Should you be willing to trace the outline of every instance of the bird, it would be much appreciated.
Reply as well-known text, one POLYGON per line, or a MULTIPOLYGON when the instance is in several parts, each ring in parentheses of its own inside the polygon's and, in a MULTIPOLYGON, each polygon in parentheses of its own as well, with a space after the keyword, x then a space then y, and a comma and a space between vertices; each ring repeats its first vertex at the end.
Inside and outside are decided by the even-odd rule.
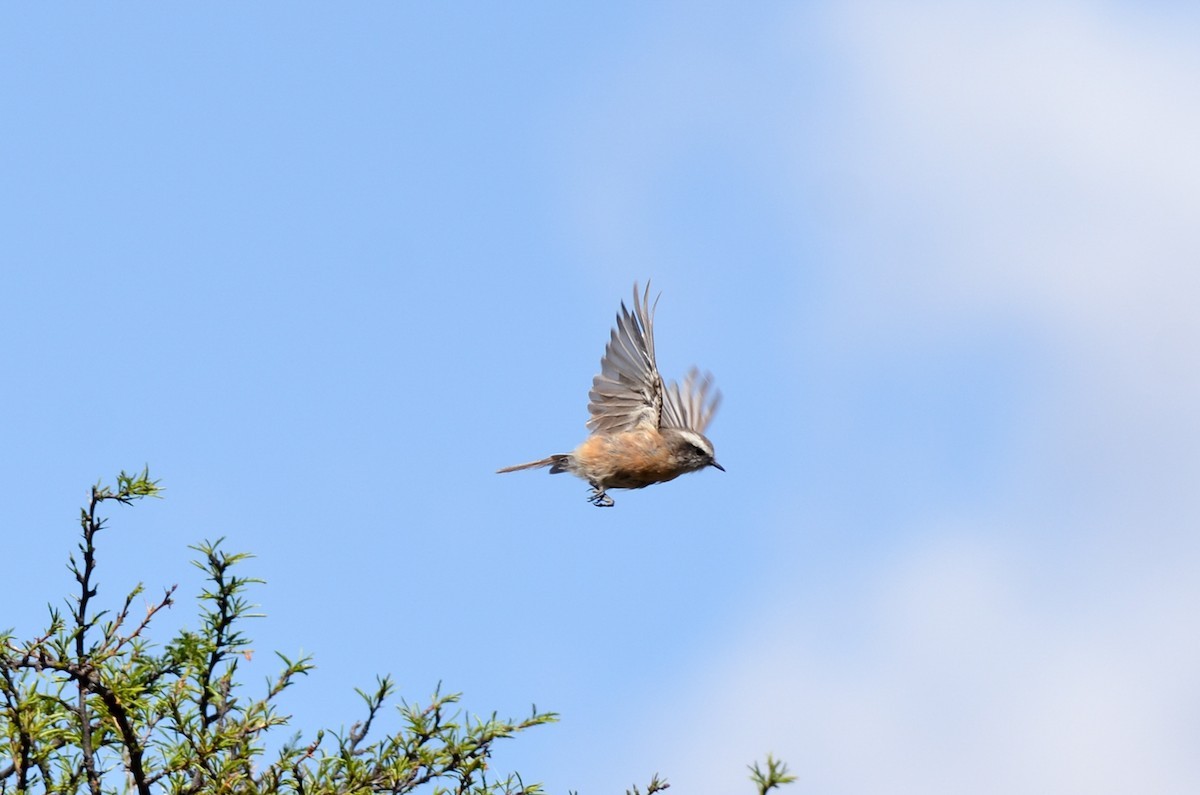
POLYGON ((649 305, 650 282, 640 296, 637 282, 633 290, 633 312, 622 303, 589 395, 587 427, 591 435, 570 453, 557 454, 535 461, 499 469, 498 474, 550 466, 550 474, 570 473, 588 482, 590 489, 588 501, 598 507, 612 507, 615 501, 606 493, 612 489, 638 489, 654 484, 668 482, 684 474, 711 467, 726 471, 716 460, 714 445, 704 434, 721 401, 721 393, 713 388, 713 377, 692 366, 681 384, 674 381, 664 384, 656 362, 653 329, 654 316, 660 295, 649 305))

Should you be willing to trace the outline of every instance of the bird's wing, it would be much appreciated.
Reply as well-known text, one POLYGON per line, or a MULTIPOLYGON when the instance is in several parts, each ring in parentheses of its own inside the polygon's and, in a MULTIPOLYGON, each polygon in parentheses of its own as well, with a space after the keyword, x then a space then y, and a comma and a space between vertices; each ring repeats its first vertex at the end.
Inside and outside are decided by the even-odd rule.
POLYGON ((663 407, 663 383, 655 362, 653 334, 653 306, 648 304, 649 283, 640 298, 636 282, 633 297, 634 311, 630 312, 623 302, 601 363, 601 372, 595 376, 589 396, 589 419, 586 425, 593 433, 610 433, 642 427, 659 428, 663 407))
POLYGON ((702 374, 694 366, 688 373, 682 385, 672 381, 663 392, 665 396, 661 426, 692 430, 702 435, 709 424, 721 402, 721 392, 713 389, 711 401, 708 397, 712 382, 712 375, 707 373, 702 374))

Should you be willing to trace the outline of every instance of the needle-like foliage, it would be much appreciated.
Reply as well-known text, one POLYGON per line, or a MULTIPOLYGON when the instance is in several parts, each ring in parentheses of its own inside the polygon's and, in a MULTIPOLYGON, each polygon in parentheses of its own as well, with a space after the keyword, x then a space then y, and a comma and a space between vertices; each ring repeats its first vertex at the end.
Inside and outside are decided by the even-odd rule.
POLYGON ((249 658, 251 639, 245 634, 246 620, 257 616, 246 591, 260 581, 240 573, 250 554, 225 552, 221 540, 196 545, 196 564, 206 575, 197 630, 183 630, 160 650, 150 643, 148 630, 155 616, 175 602, 176 587, 169 587, 138 616, 131 612, 144 587, 137 585, 115 613, 97 609, 97 539, 108 521, 99 512, 106 501, 128 504, 161 494, 160 485, 146 472, 118 475, 115 488, 97 485, 81 515, 82 538, 68 565, 78 587, 64 611, 52 608, 48 630, 30 641, 18 642, 9 631, 0 635, 0 793, 177 793, 183 795, 254 793, 407 793, 429 784, 434 792, 508 795, 539 792, 537 785, 525 785, 518 775, 495 776, 488 766, 496 741, 555 720, 556 715, 535 709, 522 719, 475 718, 458 710, 459 695, 436 692, 426 705, 399 703, 400 730, 390 734, 379 731, 377 716, 394 695, 392 679, 383 676, 365 697, 366 716, 344 733, 320 730, 308 737, 298 732, 268 756, 267 734, 286 729, 290 718, 278 709, 279 696, 314 666, 310 657, 290 658, 279 653, 280 670, 259 695, 247 694, 238 677, 239 663, 249 658))

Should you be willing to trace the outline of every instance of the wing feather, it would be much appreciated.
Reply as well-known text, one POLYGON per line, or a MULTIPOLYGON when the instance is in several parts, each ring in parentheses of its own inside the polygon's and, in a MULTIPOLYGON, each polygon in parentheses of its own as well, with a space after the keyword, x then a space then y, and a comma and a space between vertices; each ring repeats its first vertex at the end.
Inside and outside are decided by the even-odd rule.
POLYGON ((692 367, 681 385, 674 381, 665 386, 656 364, 653 333, 653 317, 657 302, 649 303, 650 284, 641 295, 635 282, 632 312, 622 303, 601 363, 601 371, 594 378, 589 397, 589 419, 586 425, 592 433, 611 433, 643 427, 671 427, 691 430, 702 434, 711 421, 722 399, 719 390, 714 389, 711 375, 692 367))
POLYGON ((663 383, 655 361, 653 334, 653 315, 657 300, 653 306, 649 304, 649 282, 641 297, 635 282, 633 297, 634 309, 631 313, 623 301, 601 363, 601 372, 595 376, 589 396, 589 419, 586 426, 594 433, 610 433, 642 427, 660 427, 664 398, 663 383))
POLYGON ((702 374, 694 367, 689 370, 682 385, 673 381, 666 387, 662 423, 662 427, 672 427, 691 430, 703 434, 713 417, 721 401, 721 391, 713 389, 711 400, 708 396, 713 382, 711 374, 707 373, 702 374))

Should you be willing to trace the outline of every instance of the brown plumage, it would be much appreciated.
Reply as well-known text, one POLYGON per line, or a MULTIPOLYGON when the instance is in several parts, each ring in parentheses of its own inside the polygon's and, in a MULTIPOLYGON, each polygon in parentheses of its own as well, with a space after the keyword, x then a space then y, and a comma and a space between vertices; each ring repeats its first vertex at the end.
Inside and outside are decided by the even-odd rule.
POLYGON ((611 507, 614 501, 605 492, 617 488, 633 489, 672 480, 679 475, 712 466, 725 471, 715 460, 713 444, 703 435, 720 402, 720 393, 714 389, 710 400, 711 377, 692 368, 681 385, 675 382, 664 384, 656 365, 653 332, 654 305, 648 305, 649 283, 641 296, 635 282, 633 297, 634 311, 630 312, 623 303, 589 395, 589 437, 571 453, 555 455, 536 461, 500 469, 500 473, 550 466, 551 473, 569 472, 587 481, 593 487, 588 500, 598 507, 611 507))

